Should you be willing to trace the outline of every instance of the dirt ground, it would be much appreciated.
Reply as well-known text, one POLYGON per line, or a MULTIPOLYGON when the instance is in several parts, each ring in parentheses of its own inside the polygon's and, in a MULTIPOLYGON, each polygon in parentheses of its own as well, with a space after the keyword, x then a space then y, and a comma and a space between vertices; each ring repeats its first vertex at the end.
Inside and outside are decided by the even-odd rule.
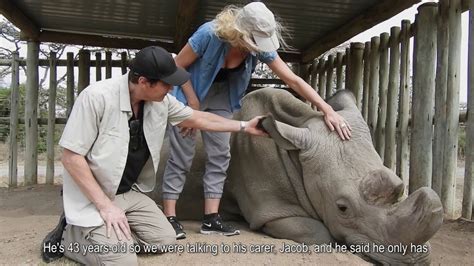
MULTIPOLYGON (((349 253, 314 253, 310 254, 292 253, 280 253, 279 250, 284 244, 295 244, 291 241, 271 238, 263 234, 250 231, 245 224, 237 224, 241 229, 241 235, 232 237, 216 236, 205 236, 198 233, 199 223, 194 221, 184 221, 184 225, 188 234, 188 238, 177 243, 184 246, 188 245, 205 244, 209 247, 217 246, 218 253, 213 255, 214 250, 210 249, 203 253, 169 253, 161 255, 139 255, 139 263, 143 265, 153 264, 180 265, 210 264, 275 265, 325 264, 348 265, 364 265, 369 264, 357 256, 349 253), (274 245, 274 253, 263 253, 235 253, 232 247, 240 243, 250 249, 250 245, 274 245), (230 253, 222 253, 222 246, 230 247, 230 253)), ((60 193, 60 186, 53 186, 39 185, 34 187, 25 187, 14 189, 0 188, 0 252, 1 264, 9 265, 28 264, 43 264, 40 255, 40 244, 45 234, 56 225, 61 206, 60 193)), ((471 265, 474 258, 474 223, 461 220, 446 222, 431 241, 433 265, 471 265)), ((54 265, 75 264, 65 257, 53 263, 54 265)))

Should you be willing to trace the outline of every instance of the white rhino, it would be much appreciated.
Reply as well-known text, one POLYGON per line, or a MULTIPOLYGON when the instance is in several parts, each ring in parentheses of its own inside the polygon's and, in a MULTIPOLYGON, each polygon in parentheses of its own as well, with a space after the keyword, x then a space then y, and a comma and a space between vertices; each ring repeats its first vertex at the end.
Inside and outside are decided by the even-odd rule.
MULTIPOLYGON (((285 91, 268 88, 248 94, 243 100, 242 110, 233 117, 238 120, 248 120, 257 115, 272 114, 261 122, 271 138, 253 137, 243 134, 233 134, 231 141, 231 160, 220 211, 228 217, 242 216, 253 230, 260 230, 273 237, 293 240, 300 243, 317 244, 340 242, 350 245, 376 244, 385 246, 401 244, 409 248, 406 254, 387 252, 368 252, 363 254, 380 263, 398 264, 429 263, 429 246, 427 242, 439 229, 443 220, 443 211, 439 196, 429 188, 420 188, 405 199, 403 182, 390 169, 386 168, 373 147, 368 127, 356 106, 353 95, 347 91, 341 91, 327 101, 333 108, 348 121, 353 130, 351 141, 342 141, 335 132, 329 132, 322 115, 285 91), (410 245, 426 244, 427 252, 410 252, 410 245)), ((178 204, 178 215, 182 219, 202 219, 202 177, 205 159, 203 153, 198 151, 184 191, 178 204)), ((155 198, 159 199, 160 185, 155 191, 155 198)), ((163 164, 157 177, 162 176, 163 164)))

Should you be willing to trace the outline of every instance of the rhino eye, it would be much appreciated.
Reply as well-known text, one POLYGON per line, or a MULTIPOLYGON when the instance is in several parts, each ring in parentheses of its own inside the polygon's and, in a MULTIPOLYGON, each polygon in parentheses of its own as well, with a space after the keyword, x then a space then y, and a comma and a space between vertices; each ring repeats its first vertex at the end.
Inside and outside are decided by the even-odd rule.
POLYGON ((342 198, 336 201, 336 205, 338 209, 342 214, 346 214, 346 211, 348 211, 348 205, 349 205, 346 199, 342 198))
POLYGON ((341 212, 345 212, 347 210, 347 206, 338 204, 337 208, 338 206, 338 208, 341 212))

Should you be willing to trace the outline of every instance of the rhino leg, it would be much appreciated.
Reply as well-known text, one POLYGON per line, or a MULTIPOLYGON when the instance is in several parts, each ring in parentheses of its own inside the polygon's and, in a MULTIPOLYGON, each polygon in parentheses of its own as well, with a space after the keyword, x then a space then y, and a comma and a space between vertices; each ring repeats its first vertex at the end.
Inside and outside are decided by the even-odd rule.
POLYGON ((277 238, 285 239, 289 239, 300 243, 313 244, 327 244, 331 243, 335 241, 324 224, 320 221, 307 217, 287 217, 267 222, 263 227, 263 231, 267 234, 277 238))

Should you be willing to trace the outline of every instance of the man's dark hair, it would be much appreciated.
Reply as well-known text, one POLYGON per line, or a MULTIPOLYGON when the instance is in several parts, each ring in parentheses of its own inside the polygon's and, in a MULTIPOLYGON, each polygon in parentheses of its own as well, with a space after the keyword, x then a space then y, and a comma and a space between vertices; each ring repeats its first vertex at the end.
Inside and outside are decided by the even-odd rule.
POLYGON ((145 77, 150 83, 152 87, 154 85, 160 80, 156 79, 151 79, 139 74, 132 71, 129 71, 128 80, 134 84, 138 84, 138 80, 140 76, 141 76, 145 77))

